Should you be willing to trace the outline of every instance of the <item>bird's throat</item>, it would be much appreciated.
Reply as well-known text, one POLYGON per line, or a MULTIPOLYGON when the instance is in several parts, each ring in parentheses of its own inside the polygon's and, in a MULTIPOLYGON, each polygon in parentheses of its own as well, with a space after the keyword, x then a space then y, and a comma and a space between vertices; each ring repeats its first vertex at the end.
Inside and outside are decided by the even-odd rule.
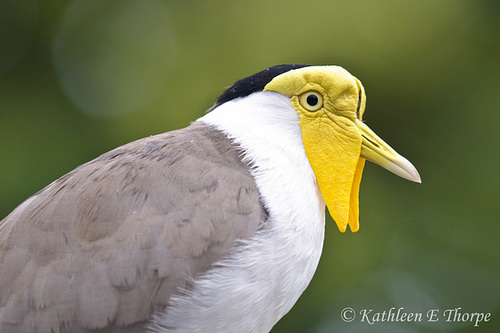
POLYGON ((307 156, 315 175, 324 200, 332 217, 335 221, 340 231, 345 233, 348 223, 353 233, 359 229, 358 216, 359 212, 358 203, 359 187, 365 160, 364 158, 360 158, 361 140, 357 130, 352 128, 355 124, 341 116, 334 122, 326 122, 319 117, 313 119, 301 116, 301 123, 304 146, 307 156))

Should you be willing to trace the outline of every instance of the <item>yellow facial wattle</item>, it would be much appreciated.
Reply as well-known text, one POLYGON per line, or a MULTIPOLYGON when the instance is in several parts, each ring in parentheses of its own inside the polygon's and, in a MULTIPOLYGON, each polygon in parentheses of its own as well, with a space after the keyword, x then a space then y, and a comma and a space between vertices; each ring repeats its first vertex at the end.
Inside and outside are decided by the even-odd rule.
POLYGON ((421 182, 418 173, 411 163, 398 154, 370 130, 361 120, 365 107, 366 97, 361 83, 344 69, 337 66, 319 66, 317 67, 305 67, 287 72, 277 76, 265 86, 265 90, 276 91, 289 97, 292 105, 299 115, 305 150, 325 202, 340 231, 344 233, 348 224, 354 233, 359 229, 359 189, 365 158, 399 175, 411 180, 421 182))

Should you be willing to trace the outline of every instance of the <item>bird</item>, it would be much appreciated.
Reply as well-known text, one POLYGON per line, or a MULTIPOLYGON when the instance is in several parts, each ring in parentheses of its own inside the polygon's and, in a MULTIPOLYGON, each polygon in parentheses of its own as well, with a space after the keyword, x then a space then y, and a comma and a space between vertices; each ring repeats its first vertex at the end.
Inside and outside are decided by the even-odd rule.
POLYGON ((324 241, 326 207, 341 232, 359 230, 359 188, 365 161, 369 160, 410 181, 422 182, 416 168, 372 131, 362 120, 366 105, 365 90, 360 81, 341 66, 284 64, 273 66, 237 81, 223 92, 210 109, 187 127, 137 140, 110 151, 78 167, 50 184, 24 201, 0 222, 0 332, 268 332, 291 309, 310 282, 318 265, 324 241))

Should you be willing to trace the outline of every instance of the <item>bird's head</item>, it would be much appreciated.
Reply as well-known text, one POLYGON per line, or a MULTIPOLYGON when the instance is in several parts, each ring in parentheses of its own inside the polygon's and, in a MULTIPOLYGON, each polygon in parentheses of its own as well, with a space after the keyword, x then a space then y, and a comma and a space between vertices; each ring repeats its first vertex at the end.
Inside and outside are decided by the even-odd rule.
POLYGON ((365 158, 402 177, 420 183, 420 176, 413 165, 389 146, 362 122, 362 117, 365 110, 366 96, 361 82, 344 69, 337 66, 311 66, 291 70, 276 76, 265 86, 264 90, 277 92, 288 96, 299 116, 305 150, 326 204, 340 231, 345 232, 348 223, 353 233, 359 229, 358 215, 359 189, 365 158))

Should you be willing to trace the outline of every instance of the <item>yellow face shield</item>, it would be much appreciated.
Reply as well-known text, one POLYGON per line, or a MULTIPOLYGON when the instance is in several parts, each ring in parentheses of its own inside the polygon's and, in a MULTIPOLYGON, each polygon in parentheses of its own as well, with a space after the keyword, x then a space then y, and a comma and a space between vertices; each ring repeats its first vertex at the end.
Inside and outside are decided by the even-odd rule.
POLYGON ((290 71, 276 77, 266 86, 265 90, 272 90, 289 96, 292 105, 299 115, 304 147, 324 199, 331 215, 336 222, 340 231, 344 232, 348 224, 353 232, 359 230, 359 190, 365 158, 402 177, 420 183, 420 176, 411 163, 396 152, 361 121, 365 108, 366 98, 363 87, 358 80, 341 67, 335 66, 325 66, 323 67, 307 67, 290 71))

